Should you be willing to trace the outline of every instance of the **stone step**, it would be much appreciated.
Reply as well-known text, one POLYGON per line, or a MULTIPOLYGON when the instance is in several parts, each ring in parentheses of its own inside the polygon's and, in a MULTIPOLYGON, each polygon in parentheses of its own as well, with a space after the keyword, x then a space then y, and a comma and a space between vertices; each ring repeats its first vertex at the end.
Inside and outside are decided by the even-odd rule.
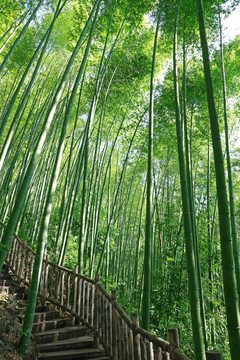
MULTIPOLYGON (((37 302, 37 304, 35 308, 35 313, 49 312, 47 311, 49 311, 49 307, 48 306, 44 306, 40 305, 40 302, 37 302)), ((24 313, 26 310, 26 301, 24 301, 24 303, 18 306, 17 309, 18 311, 19 309, 19 311, 24 313)))
POLYGON ((23 294, 25 292, 26 288, 24 287, 19 287, 3 285, 0 285, 0 294, 12 294, 10 295, 23 294))
POLYGON ((70 350, 79 349, 92 346, 93 342, 92 338, 88 336, 77 337, 79 338, 68 339, 62 340, 50 343, 43 344, 39 344, 38 347, 40 353, 46 353, 54 351, 70 350))
POLYGON ((94 358, 95 359, 91 358, 86 359, 88 360, 110 360, 109 357, 105 356, 102 357, 94 358))
POLYGON ((27 292, 27 290, 25 286, 16 286, 15 288, 14 286, 15 292, 16 293, 23 293, 27 292))
POLYGON ((6 294, 0 294, 0 302, 2 302, 3 300, 3 302, 7 301, 9 296, 6 294))
POLYGON ((70 350, 53 352, 45 353, 40 354, 39 360, 73 360, 94 359, 103 359, 103 358, 107 359, 106 354, 103 350, 86 348, 88 349, 82 349, 70 350))
POLYGON ((8 272, 9 271, 7 266, 4 264, 2 268, 2 272, 8 272))
POLYGON ((51 330, 50 330, 35 334, 34 337, 37 344, 44 343, 49 343, 49 342, 62 340, 76 337, 85 336, 86 334, 86 328, 84 327, 67 327, 63 328, 51 330))
POLYGON ((34 323, 38 323, 39 322, 52 320, 57 319, 60 317, 60 313, 57 311, 48 311, 46 312, 35 312, 34 319, 34 323))
POLYGON ((9 271, 7 267, 5 268, 3 267, 1 272, 0 275, 10 275, 13 273, 9 273, 9 271))
POLYGON ((88 360, 110 360, 108 356, 102 356, 104 357, 91 358, 86 359, 88 360))
POLYGON ((20 292, 16 292, 12 295, 16 298, 14 299, 21 300, 27 300, 28 298, 28 294, 27 292, 23 293, 22 292, 18 293, 20 292))
POLYGON ((11 279, 12 280, 6 279, 7 280, 3 279, 0 279, 0 286, 15 286, 17 285, 16 281, 15 281, 11 279))
POLYGON ((10 290, 10 287, 8 286, 4 286, 0 285, 0 295, 5 295, 9 294, 10 290))
POLYGON ((69 323, 69 319, 56 319, 54 320, 44 321, 40 323, 35 323, 33 324, 32 333, 33 334, 49 330, 51 330, 66 327, 72 325, 69 323))
POLYGON ((5 280, 3 279, 8 280, 12 280, 12 276, 7 273, 1 272, 0 275, 0 280, 5 280))
POLYGON ((4 270, 2 270, 0 274, 1 279, 2 278, 5 277, 9 277, 10 275, 8 271, 4 270))

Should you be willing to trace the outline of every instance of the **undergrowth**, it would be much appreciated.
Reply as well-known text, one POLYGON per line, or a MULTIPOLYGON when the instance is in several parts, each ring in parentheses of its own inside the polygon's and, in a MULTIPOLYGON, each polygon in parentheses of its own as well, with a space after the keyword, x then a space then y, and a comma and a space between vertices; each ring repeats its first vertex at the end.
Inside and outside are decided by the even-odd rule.
POLYGON ((16 308, 16 304, 12 303, 9 303, 5 301, 1 301, 0 304, 0 360, 33 360, 38 359, 37 350, 36 345, 31 341, 29 348, 28 354, 24 356, 17 353, 17 349, 20 338, 21 328, 22 328, 21 319, 18 314, 16 308))

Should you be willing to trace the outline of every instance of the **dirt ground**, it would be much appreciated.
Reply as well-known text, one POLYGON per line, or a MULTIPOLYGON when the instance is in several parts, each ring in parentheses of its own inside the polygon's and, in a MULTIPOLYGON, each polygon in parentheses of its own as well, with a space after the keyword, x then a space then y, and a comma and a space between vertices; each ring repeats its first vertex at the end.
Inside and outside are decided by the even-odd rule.
POLYGON ((29 348, 28 354, 24 356, 18 354, 17 349, 20 337, 21 329, 22 328, 21 319, 18 318, 18 314, 16 310, 16 304, 13 302, 10 303, 6 301, 1 301, 0 304, 0 360, 33 360, 38 359, 37 349, 35 344, 31 341, 29 348))

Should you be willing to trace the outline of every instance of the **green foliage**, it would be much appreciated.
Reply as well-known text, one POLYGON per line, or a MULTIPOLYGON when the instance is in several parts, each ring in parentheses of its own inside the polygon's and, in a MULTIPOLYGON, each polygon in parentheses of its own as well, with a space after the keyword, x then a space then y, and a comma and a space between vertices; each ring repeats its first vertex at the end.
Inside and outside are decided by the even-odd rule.
MULTIPOLYGON (((153 184, 153 230, 151 318, 151 329, 162 337, 167 337, 167 329, 175 326, 180 329, 181 347, 190 357, 194 358, 191 333, 191 320, 187 287, 184 240, 178 163, 172 64, 173 33, 178 1, 102 1, 83 80, 79 85, 70 116, 63 156, 51 213, 47 250, 51 260, 57 261, 62 249, 66 249, 64 265, 72 270, 76 264, 79 245, 83 193, 84 136, 93 98, 96 106, 90 125, 85 208, 86 240, 83 256, 84 274, 94 276, 99 268, 101 282, 109 291, 117 289, 118 301, 128 315, 141 310, 142 298, 146 188, 149 89, 155 22, 160 13, 161 19, 157 49, 154 87, 153 184), (98 79, 98 72, 102 60, 102 68, 98 79), (107 37, 106 50, 101 59, 107 37)), ((215 173, 211 145, 208 177, 208 156, 209 128, 204 75, 202 69, 195 2, 184 0, 181 5, 179 17, 178 46, 177 50, 181 120, 183 116, 183 39, 186 46, 186 107, 190 165, 199 244, 201 276, 203 284, 209 346, 216 348, 230 358, 226 330, 225 308, 220 260, 219 227, 217 223, 215 173)), ((62 75, 95 1, 72 0, 67 2, 55 24, 42 63, 27 101, 19 116, 0 176, 0 220, 7 223, 16 200, 16 193, 21 185, 62 75)), ((52 123, 37 163, 17 228, 19 236, 35 249, 50 179, 58 145, 61 127, 90 34, 90 26, 66 80, 52 123)), ((10 58, 0 80, 0 127, 15 89, 34 52, 50 25, 57 2, 45 1, 10 58)), ((239 147, 238 141, 240 36, 224 46, 231 150, 237 219, 239 223, 240 208, 239 147)), ((217 38, 218 34, 217 2, 205 1, 205 13, 211 50, 213 77, 220 118, 221 136, 224 129, 223 117, 222 86, 217 38)), ((38 1, 15 1, 10 7, 8 1, 2 0, 0 8, 0 37, 29 10, 33 10, 38 1)), ((36 59, 16 99, 7 124, 0 141, 1 153, 15 113, 24 96, 36 63, 36 59)), ((0 55, 2 61, 22 29, 22 24, 13 35, 0 55)), ((223 6, 225 16, 239 1, 232 1, 229 7, 223 6)), ((1 44, 6 44, 9 34, 1 44)))

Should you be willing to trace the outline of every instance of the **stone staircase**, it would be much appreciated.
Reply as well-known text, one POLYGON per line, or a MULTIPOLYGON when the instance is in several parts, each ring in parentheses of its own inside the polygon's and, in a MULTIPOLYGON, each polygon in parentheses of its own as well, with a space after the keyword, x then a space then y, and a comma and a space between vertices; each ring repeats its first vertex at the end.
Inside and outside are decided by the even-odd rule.
MULTIPOLYGON (((33 328, 32 329, 32 334, 39 351, 39 360, 80 360, 84 359, 89 360, 109 360, 109 358, 104 350, 99 348, 94 348, 93 343, 93 338, 91 337, 87 328, 83 326, 72 326, 70 318, 66 315, 64 316, 58 311, 51 309, 51 306, 42 306, 38 301, 35 311, 33 328)), ((28 294, 27 290, 24 286, 20 286, 14 278, 8 271, 7 267, 5 265, 0 275, 0 301, 9 301, 14 300, 16 303, 20 318, 24 315, 28 294)))

